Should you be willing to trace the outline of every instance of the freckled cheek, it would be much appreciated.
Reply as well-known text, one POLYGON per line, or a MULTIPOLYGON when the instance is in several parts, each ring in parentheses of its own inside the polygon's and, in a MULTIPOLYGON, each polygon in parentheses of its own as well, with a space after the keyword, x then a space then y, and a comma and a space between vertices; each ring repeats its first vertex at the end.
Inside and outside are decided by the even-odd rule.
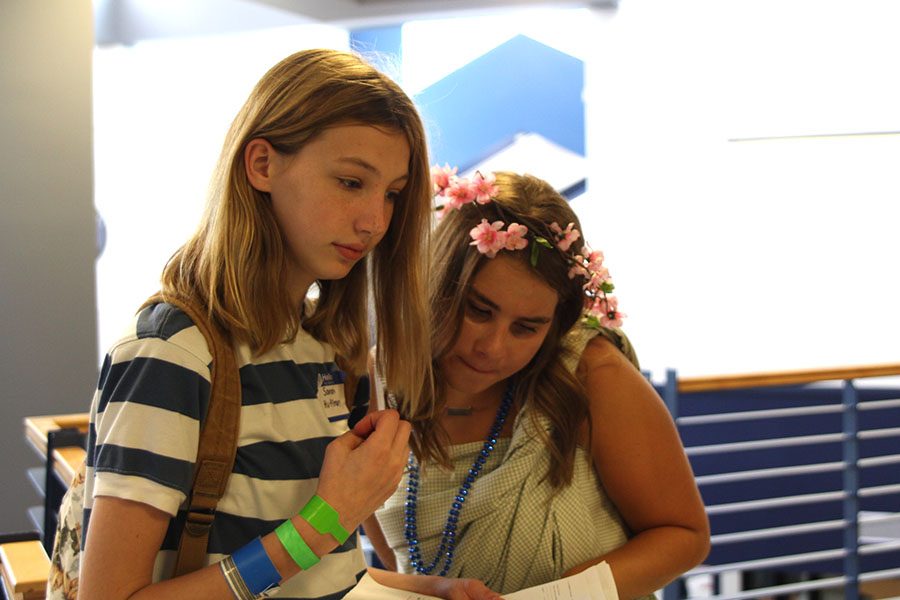
POLYGON ((387 203, 384 210, 383 217, 383 230, 380 235, 379 239, 383 238, 388 232, 393 225, 393 220, 392 220, 394 211, 393 204, 387 203))

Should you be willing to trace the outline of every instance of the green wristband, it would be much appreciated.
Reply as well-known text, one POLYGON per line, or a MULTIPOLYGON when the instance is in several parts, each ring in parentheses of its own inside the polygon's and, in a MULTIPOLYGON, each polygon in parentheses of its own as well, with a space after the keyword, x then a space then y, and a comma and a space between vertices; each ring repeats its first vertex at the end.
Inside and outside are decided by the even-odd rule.
POLYGON ((330 534, 340 544, 344 544, 350 534, 339 522, 339 516, 337 512, 334 508, 318 495, 314 495, 300 512, 299 515, 303 518, 320 534, 330 534))
POLYGON ((320 559, 311 549, 299 533, 290 520, 287 520, 276 528, 275 532, 279 540, 296 564, 304 570, 308 570, 313 566, 318 563, 320 559))

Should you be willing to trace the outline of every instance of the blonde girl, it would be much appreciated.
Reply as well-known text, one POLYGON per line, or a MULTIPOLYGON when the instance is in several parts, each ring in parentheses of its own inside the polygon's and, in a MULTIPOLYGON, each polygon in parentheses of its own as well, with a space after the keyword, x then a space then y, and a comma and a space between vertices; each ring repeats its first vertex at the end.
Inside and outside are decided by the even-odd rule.
POLYGON ((231 124, 212 183, 207 208, 197 231, 166 265, 162 277, 162 293, 187 298, 202 308, 233 345, 240 371, 242 399, 237 457, 211 528, 205 568, 173 579, 172 570, 209 393, 210 353, 204 340, 186 314, 164 302, 143 308, 126 334, 108 351, 92 406, 84 505, 84 544, 79 597, 92 599, 157 598, 227 599, 260 597, 280 587, 280 598, 338 598, 354 585, 365 567, 354 530, 395 489, 404 463, 410 426, 393 410, 371 414, 348 432, 349 397, 345 397, 344 382, 364 372, 368 345, 367 295, 373 295, 379 345, 394 350, 377 361, 404 409, 416 413, 418 393, 430 380, 422 263, 430 224, 431 185, 422 123, 412 102, 394 82, 356 55, 330 50, 308 50, 287 57, 263 76, 231 124), (313 503, 328 522, 298 516, 313 503))

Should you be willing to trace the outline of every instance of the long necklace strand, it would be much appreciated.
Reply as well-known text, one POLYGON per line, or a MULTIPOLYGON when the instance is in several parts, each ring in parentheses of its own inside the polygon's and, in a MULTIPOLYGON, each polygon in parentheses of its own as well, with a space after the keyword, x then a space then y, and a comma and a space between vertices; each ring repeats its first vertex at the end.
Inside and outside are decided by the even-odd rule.
POLYGON ((480 473, 487 459, 494 449, 512 403, 514 386, 508 385, 492 426, 482 448, 464 479, 451 506, 434 559, 426 566, 421 556, 417 528, 417 498, 419 479, 419 466, 412 452, 408 460, 408 479, 405 518, 405 537, 407 541, 411 566, 420 574, 429 575, 443 562, 439 575, 444 577, 449 571, 454 557, 457 524, 465 501, 474 482, 480 473))

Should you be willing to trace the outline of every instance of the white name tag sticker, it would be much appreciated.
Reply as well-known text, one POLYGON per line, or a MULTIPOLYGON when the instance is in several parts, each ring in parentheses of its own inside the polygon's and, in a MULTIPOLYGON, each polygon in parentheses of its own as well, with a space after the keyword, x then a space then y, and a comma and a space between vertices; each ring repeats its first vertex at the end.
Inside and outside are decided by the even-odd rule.
POLYGON ((349 412, 346 404, 344 387, 345 375, 341 370, 318 373, 317 390, 317 398, 321 402, 325 415, 329 422, 333 422, 345 420, 349 417, 349 412))

